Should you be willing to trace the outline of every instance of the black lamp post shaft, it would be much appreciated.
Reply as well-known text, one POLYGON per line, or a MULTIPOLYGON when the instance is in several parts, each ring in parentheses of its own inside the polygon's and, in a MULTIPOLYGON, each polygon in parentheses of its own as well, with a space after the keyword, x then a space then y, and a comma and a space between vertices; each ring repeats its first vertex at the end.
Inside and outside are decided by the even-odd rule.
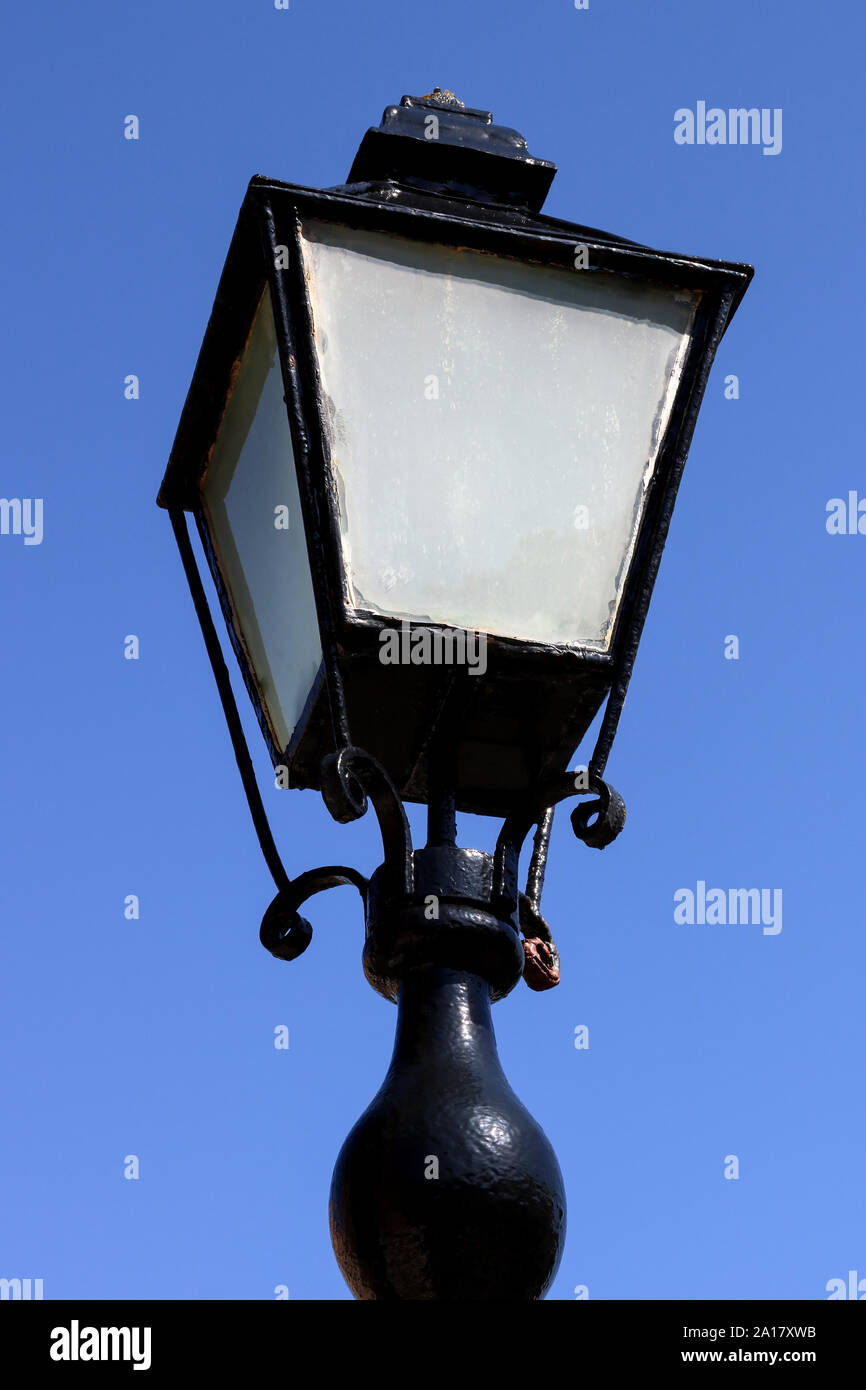
POLYGON ((557 1271, 565 1232, 565 1201, 561 1174, 554 1152, 539 1126, 512 1091, 500 1065, 491 1019, 489 985, 480 975, 439 967, 423 967, 410 971, 400 984, 398 1025, 392 1061, 380 1091, 348 1136, 336 1164, 331 1191, 331 1237, 344 1276, 358 1299, 475 1300, 540 1299, 557 1271))

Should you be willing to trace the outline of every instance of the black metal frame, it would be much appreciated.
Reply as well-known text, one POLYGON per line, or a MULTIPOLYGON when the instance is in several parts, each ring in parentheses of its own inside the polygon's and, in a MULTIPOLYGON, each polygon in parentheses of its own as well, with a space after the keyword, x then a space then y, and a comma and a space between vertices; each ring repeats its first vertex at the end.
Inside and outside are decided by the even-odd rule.
MULTIPOLYGON (((588 246, 590 268, 573 273, 629 276, 701 293, 693 332, 651 480, 608 652, 573 645, 563 649, 488 634, 488 672, 499 685, 522 680, 524 689, 553 677, 535 764, 504 791, 457 785, 460 808, 498 815, 508 814, 515 792, 527 793, 538 777, 563 770, 605 697, 608 701, 602 730, 590 764, 594 773, 602 773, 622 707, 701 398, 715 350, 751 276, 750 267, 669 255, 572 224, 497 206, 431 196, 402 186, 373 184, 332 191, 317 191, 255 178, 245 200, 160 497, 162 504, 194 510, 231 636, 274 763, 287 763, 293 785, 318 787, 322 756, 352 743, 353 703, 347 694, 351 673, 378 652, 378 634, 395 620, 352 609, 342 562, 338 506, 314 343, 312 317, 301 251, 301 227, 309 219, 479 251, 551 268, 572 268, 575 243, 588 246), (323 673, 287 748, 277 747, 241 642, 203 520, 198 490, 230 387, 232 369, 243 351, 266 280, 271 291, 323 652, 323 673), (289 246, 289 268, 276 268, 276 246, 289 246), (562 706, 569 697, 575 712, 569 717, 562 706)), ((450 676, 427 670, 420 690, 415 670, 401 673, 400 707, 419 708, 413 747, 399 753, 376 748, 381 760, 402 770, 398 784, 405 799, 427 801, 423 747, 437 708, 447 699, 450 676)), ((361 743, 375 747, 375 735, 368 726, 361 729, 361 743)), ((525 764, 534 756, 523 748, 525 764)))
POLYGON ((309 895, 337 882, 356 885, 368 905, 369 884, 356 871, 333 865, 290 881, 273 843, 182 513, 193 512, 239 664, 274 764, 287 763, 292 785, 319 788, 336 820, 352 820, 366 809, 365 789, 375 804, 386 846, 382 880, 400 885, 398 899, 413 903, 413 851, 401 800, 419 800, 433 807, 470 810, 505 817, 495 855, 474 887, 494 913, 525 930, 529 974, 541 989, 558 979, 554 948, 539 907, 554 804, 578 789, 565 768, 603 702, 607 704, 587 772, 590 800, 571 815, 575 835, 598 849, 611 842, 625 823, 625 805, 602 779, 628 687, 695 422, 716 348, 753 274, 751 266, 670 254, 538 212, 556 167, 530 157, 521 136, 437 93, 387 110, 381 126, 367 133, 346 186, 320 191, 255 177, 246 193, 158 501, 169 510, 210 656, 257 833, 279 893, 262 927, 262 939, 275 954, 290 959, 306 947, 310 930, 296 910, 309 895), (700 293, 691 338, 647 493, 607 653, 580 646, 554 647, 488 634, 488 676, 474 684, 452 670, 390 668, 396 710, 406 713, 403 731, 365 695, 364 678, 380 676, 379 634, 396 620, 352 608, 342 554, 338 505, 302 249, 302 227, 309 220, 470 250, 583 275, 615 275, 700 293), (270 290, 323 654, 322 667, 287 749, 277 747, 203 517, 200 486, 265 286, 270 290), (482 723, 492 704, 497 713, 525 714, 531 732, 503 785, 473 785, 460 761, 460 743, 473 719, 482 723), (516 888, 520 849, 533 824, 538 826, 526 894, 516 888), (446 124, 446 138, 434 148, 420 136, 420 123, 433 111, 446 124), (575 245, 587 247, 588 267, 574 271, 575 245), (288 246, 288 268, 278 267, 277 247, 288 246), (435 768, 444 757, 450 771, 445 783, 435 768))

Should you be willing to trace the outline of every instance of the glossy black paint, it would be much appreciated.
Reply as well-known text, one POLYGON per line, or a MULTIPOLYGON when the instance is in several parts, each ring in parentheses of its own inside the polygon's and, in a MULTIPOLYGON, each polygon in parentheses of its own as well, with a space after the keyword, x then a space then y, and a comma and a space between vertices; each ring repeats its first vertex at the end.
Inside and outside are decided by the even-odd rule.
MULTIPOLYGON (((565 1235, 565 1198, 561 1172, 547 1137, 509 1087, 498 1060, 489 1004, 507 995, 523 975, 545 989, 558 980, 558 957, 538 908, 541 870, 536 864, 532 903, 516 889, 519 853, 532 817, 543 823, 546 812, 531 806, 505 824, 495 856, 457 846, 447 749, 438 747, 437 798, 429 807, 427 846, 414 851, 403 807, 384 770, 365 752, 349 748, 333 756, 323 775, 325 802, 337 820, 357 819, 371 797, 382 833, 386 860, 367 882, 336 867, 302 875, 276 897, 262 923, 261 940, 278 958, 293 959, 308 947, 312 929, 296 910, 306 897, 324 887, 352 881, 364 898, 366 931, 363 961, 366 977, 380 994, 399 1003, 398 1026, 393 1059, 382 1087, 343 1145, 332 1179, 330 1209, 332 1239, 340 1268, 357 1299, 528 1300, 542 1298, 556 1272, 565 1235)), ((559 800, 575 792, 573 777, 547 789, 544 798, 559 800)), ((596 786, 599 825, 611 820, 603 789, 596 786)))
MULTIPOLYGON (((519 852, 532 817, 543 823, 546 812, 532 805, 506 823, 494 856, 457 846, 448 747, 437 744, 436 797, 429 806, 427 846, 414 851, 404 808, 385 771, 366 752, 350 747, 331 757, 323 771, 323 797, 336 820, 356 820, 372 800, 382 834, 386 860, 368 880, 337 865, 303 874, 278 893, 262 922, 261 941, 278 959, 294 959, 307 948, 312 932, 297 910, 306 898, 326 887, 352 882, 364 899, 366 928, 363 961, 366 978, 381 995, 398 1003, 398 1027, 392 1062, 382 1087, 343 1145, 332 1179, 330 1209, 332 1239, 340 1267, 356 1298, 367 1300, 529 1300, 542 1298, 556 1272, 565 1235, 565 1197, 559 1165, 543 1131, 510 1089, 499 1062, 490 1015, 490 1003, 507 995, 523 975, 534 988, 548 988, 558 980, 558 956, 538 910, 542 872, 538 864, 530 878, 532 901, 516 889, 519 852)), ((599 823, 615 834, 603 785, 593 787, 599 823)), ((573 777, 546 788, 544 800, 559 800, 575 792, 573 777)))
MULTIPOLYGON (((302 874, 280 888, 263 919, 260 941, 275 957, 290 961, 305 952, 313 931, 297 910, 309 897, 325 888, 349 882, 358 888, 364 902, 366 935, 363 963, 368 980, 383 997, 396 1001, 404 972, 417 966, 454 964, 484 974, 494 1000, 510 992, 522 972, 532 989, 552 988, 559 980, 559 956, 539 907, 552 807, 571 796, 590 796, 571 817, 575 836, 599 849, 613 842, 627 819, 623 801, 612 787, 592 775, 586 788, 569 773, 547 781, 504 822, 493 856, 457 846, 453 785, 437 780, 438 797, 428 807, 428 842, 424 849, 413 849, 410 829, 399 794, 383 768, 365 751, 350 746, 327 758, 323 770, 323 798, 334 819, 346 823, 364 816, 369 799, 374 804, 386 858, 369 880, 342 866, 328 866, 302 874), (519 858, 532 825, 538 826, 525 894, 518 889, 519 858)), ((452 760, 437 746, 444 768, 452 766, 452 760)))
POLYGON ((411 970, 401 983, 397 1032, 392 1062, 380 1091, 348 1135, 337 1161, 331 1185, 330 1217, 333 1246, 342 1272, 356 1298, 368 1300, 534 1300, 543 1297, 559 1266, 565 1234, 565 1194, 558 1162, 546 1136, 510 1088, 500 1065, 491 1022, 488 985, 480 975, 430 966, 411 970))
POLYGON ((349 174, 348 185, 386 180, 453 198, 462 194, 476 201, 488 200, 498 204, 510 204, 536 211, 540 210, 556 172, 555 164, 530 157, 525 139, 519 132, 494 124, 491 112, 467 108, 452 95, 438 92, 421 98, 405 97, 400 105, 386 108, 380 126, 369 130, 364 137, 349 174))

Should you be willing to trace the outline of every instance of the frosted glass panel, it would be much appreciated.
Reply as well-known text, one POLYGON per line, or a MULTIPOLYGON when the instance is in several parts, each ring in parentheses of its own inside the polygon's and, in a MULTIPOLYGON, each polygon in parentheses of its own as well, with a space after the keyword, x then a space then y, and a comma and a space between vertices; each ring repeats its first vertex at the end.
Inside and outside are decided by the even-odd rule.
POLYGON ((265 291, 201 488, 206 520, 234 611, 235 629, 246 649, 278 750, 285 750, 321 663, 321 651, 269 292, 265 291))
POLYGON ((472 252, 425 246, 406 239, 307 222, 303 242, 338 489, 344 558, 353 603, 359 609, 539 641, 607 649, 649 482, 687 348, 699 295, 583 271, 551 270, 472 252))

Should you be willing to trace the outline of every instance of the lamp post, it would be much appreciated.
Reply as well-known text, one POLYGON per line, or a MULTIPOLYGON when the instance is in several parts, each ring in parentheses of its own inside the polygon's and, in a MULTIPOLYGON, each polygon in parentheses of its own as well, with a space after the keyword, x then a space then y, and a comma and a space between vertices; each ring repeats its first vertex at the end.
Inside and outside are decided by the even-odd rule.
POLYGON ((345 1142, 332 1177, 331 1228, 337 1259, 354 1296, 364 1299, 540 1299, 556 1274, 565 1232, 565 1200, 560 1170, 547 1138, 510 1089, 497 1057, 489 1007, 523 979, 536 990, 558 983, 559 956, 539 906, 554 805, 576 794, 571 826, 584 843, 602 849, 623 829, 625 806, 604 775, 713 353, 753 274, 749 266, 668 254, 540 213, 556 166, 530 156, 523 137, 439 89, 424 98, 404 97, 363 140, 346 184, 323 192, 254 177, 242 207, 158 501, 170 513, 260 843, 278 891, 261 924, 261 942, 278 958, 291 961, 308 947, 312 930, 298 909, 314 892, 343 883, 359 889, 365 912, 364 972, 376 991, 399 1006, 394 1057, 382 1087, 345 1142), (370 878, 339 864, 288 877, 268 824, 186 523, 193 515, 234 650, 281 785, 319 790, 336 821, 358 819, 372 802, 383 835, 383 862, 370 878), (456 846, 456 814, 464 810, 503 819, 494 855, 456 846), (403 802, 428 805, 427 845, 413 849, 403 802), (604 703, 599 737, 586 768, 568 771, 576 749, 604 703), (525 891, 518 887, 519 852, 535 830, 525 891))

